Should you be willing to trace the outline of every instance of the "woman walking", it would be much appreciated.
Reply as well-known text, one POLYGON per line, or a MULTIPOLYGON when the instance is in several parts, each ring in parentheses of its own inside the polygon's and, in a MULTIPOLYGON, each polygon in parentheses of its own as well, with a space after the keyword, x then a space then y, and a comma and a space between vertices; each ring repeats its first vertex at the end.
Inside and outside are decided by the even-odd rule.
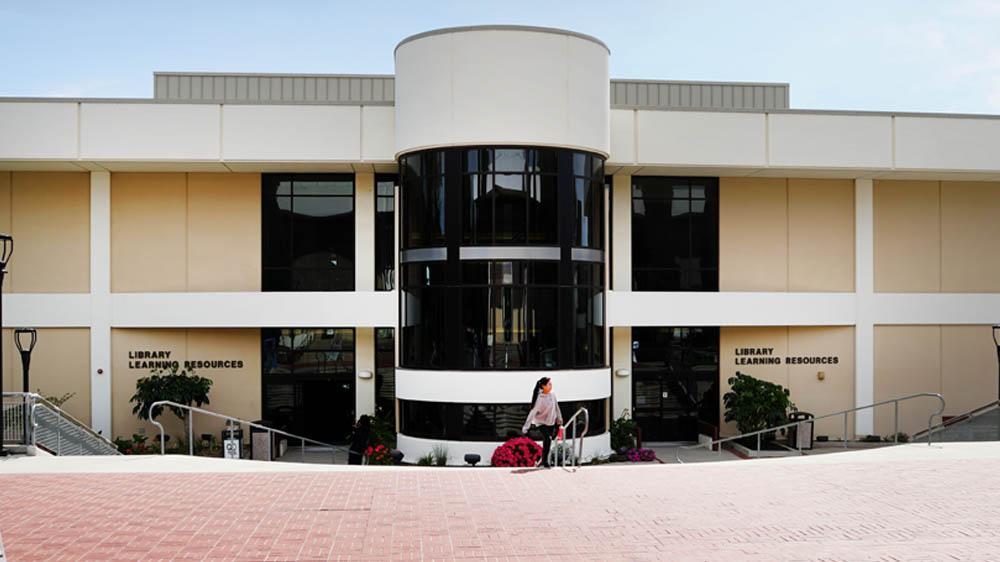
POLYGON ((561 411, 556 398, 552 392, 552 383, 550 378, 542 377, 537 381, 532 395, 531 408, 526 421, 522 429, 522 433, 526 433, 531 425, 538 426, 543 436, 543 451, 541 461, 544 468, 551 468, 549 461, 549 454, 552 440, 563 423, 561 411))

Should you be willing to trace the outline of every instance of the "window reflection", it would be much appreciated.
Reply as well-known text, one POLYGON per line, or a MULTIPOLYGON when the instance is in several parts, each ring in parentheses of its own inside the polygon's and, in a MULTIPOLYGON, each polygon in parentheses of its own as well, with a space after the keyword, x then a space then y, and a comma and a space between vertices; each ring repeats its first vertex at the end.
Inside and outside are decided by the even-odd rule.
POLYGON ((354 290, 354 220, 353 175, 265 175, 262 179, 262 291, 329 291, 354 290))
POLYGON ((718 291, 718 181, 714 178, 633 177, 632 194, 632 239, 633 291, 718 291))
MULTIPOLYGON (((400 400, 400 432, 408 436, 421 438, 468 441, 502 441, 520 435, 520 430, 529 410, 528 403, 480 404, 452 403, 406 400, 400 400)), ((607 431, 606 420, 607 399, 592 400, 560 402, 560 407, 566 419, 582 407, 587 407, 590 421, 588 435, 598 435, 607 431)), ((541 436, 533 429, 528 435, 537 439, 541 436)))

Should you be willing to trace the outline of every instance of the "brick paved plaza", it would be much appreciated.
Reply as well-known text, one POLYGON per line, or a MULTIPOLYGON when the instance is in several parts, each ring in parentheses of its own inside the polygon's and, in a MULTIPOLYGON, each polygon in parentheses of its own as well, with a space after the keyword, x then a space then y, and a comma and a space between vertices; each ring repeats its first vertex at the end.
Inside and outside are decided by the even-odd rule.
POLYGON ((512 559, 525 560, 999 560, 1000 552, 1000 443, 917 445, 817 457, 710 464, 587 467, 574 474, 557 470, 520 472, 498 469, 389 468, 360 471, 347 468, 178 458, 22 459, 0 461, 0 528, 9 560, 132 560, 141 559, 252 560, 512 559))

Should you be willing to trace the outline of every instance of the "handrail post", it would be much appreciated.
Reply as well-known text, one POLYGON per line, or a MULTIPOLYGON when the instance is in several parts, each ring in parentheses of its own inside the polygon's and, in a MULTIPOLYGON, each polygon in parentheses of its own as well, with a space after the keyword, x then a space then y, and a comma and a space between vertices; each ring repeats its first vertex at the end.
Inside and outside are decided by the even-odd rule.
POLYGON ((273 450, 272 452, 273 438, 272 431, 269 429, 267 432, 267 438, 268 442, 267 453, 268 453, 267 460, 269 461, 273 460, 273 450))
POLYGON ((800 457, 803 453, 801 443, 802 441, 799 434, 802 430, 802 422, 798 422, 796 426, 796 432, 795 436, 796 444, 800 457))
POLYGON ((899 401, 894 399, 894 427, 893 440, 894 444, 898 444, 899 422, 899 401))
POLYGON ((763 435, 759 432, 758 431, 756 435, 757 439, 757 445, 756 449, 758 454, 758 458, 760 456, 761 448, 761 435, 763 435))
POLYGON ((306 439, 302 438, 300 439, 301 445, 301 459, 304 464, 305 462, 305 440, 306 439))
POLYGON ((186 417, 187 419, 189 443, 189 456, 194 456, 193 424, 193 413, 195 412, 189 410, 186 417))
POLYGON ((843 448, 847 449, 848 435, 848 412, 844 412, 843 429, 843 448))
POLYGON ((57 448, 56 455, 61 457, 61 425, 57 421, 56 425, 57 441, 57 448))

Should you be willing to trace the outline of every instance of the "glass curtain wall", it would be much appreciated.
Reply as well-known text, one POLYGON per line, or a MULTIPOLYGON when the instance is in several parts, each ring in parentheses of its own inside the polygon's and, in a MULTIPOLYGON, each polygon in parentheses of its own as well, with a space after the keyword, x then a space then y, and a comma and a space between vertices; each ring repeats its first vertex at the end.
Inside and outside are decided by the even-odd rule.
POLYGON ((375 204, 375 291, 390 291, 394 289, 395 251, 395 187, 398 176, 392 175, 376 175, 375 180, 375 204))
POLYGON ((604 184, 602 157, 566 149, 532 148, 463 148, 426 151, 401 157, 403 210, 401 284, 401 365, 413 368, 448 369, 566 369, 604 366, 604 184))

